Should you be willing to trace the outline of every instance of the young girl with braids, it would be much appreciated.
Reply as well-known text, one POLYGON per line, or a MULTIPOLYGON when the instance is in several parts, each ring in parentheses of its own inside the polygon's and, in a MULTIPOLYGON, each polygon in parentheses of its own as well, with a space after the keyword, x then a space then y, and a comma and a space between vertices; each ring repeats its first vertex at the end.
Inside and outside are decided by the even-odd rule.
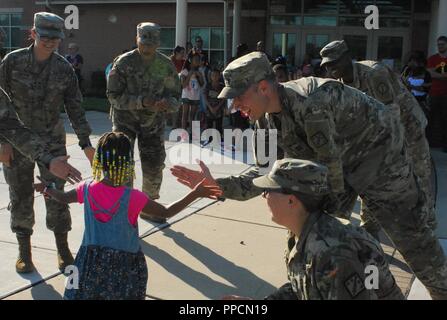
POLYGON ((53 188, 44 181, 35 185, 36 190, 62 203, 84 203, 85 228, 83 241, 74 263, 79 272, 79 289, 66 289, 64 299, 145 299, 147 279, 148 274, 145 259, 140 247, 137 219, 139 215, 154 215, 164 218, 171 217, 180 212, 197 198, 206 197, 217 199, 221 194, 217 187, 206 186, 202 180, 190 193, 180 200, 166 207, 151 200, 143 193, 137 190, 126 187, 126 183, 134 178, 134 167, 133 152, 129 138, 122 133, 106 133, 100 139, 97 146, 93 167, 93 174, 94 180, 78 185, 77 189, 64 193, 53 188))

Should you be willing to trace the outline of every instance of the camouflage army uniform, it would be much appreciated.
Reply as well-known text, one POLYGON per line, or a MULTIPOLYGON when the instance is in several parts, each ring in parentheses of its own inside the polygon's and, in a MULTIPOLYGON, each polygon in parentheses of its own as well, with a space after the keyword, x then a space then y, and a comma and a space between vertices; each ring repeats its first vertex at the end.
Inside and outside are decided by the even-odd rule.
MULTIPOLYGON (((322 165, 308 160, 286 159, 276 161, 269 174, 253 180, 255 186, 270 192, 285 193, 294 193, 306 209, 310 210, 298 236, 289 230, 288 244, 285 257, 288 274, 289 282, 265 299, 304 300, 339 300, 404 299, 391 273, 383 251, 379 243, 362 229, 353 227, 348 221, 344 223, 324 213, 321 207, 323 197, 331 192, 328 183, 328 168, 322 165), (372 280, 371 267, 376 267, 373 271, 376 277, 372 280), (310 199, 314 202, 311 208, 309 203, 310 199)), ((279 213, 273 202, 270 206, 275 217, 279 213)), ((297 210, 295 214, 304 218, 305 210, 297 210)))
MULTIPOLYGON (((81 95, 73 68, 60 54, 53 53, 49 60, 41 64, 34 60, 33 45, 29 47, 17 50, 8 54, 0 64, 0 85, 10 97, 20 119, 25 125, 39 136, 54 157, 66 155, 66 139, 63 121, 60 117, 60 108, 64 106, 81 145, 90 144, 89 137, 91 130, 86 120, 84 111, 81 106, 81 95)), ((34 219, 33 203, 34 199, 34 169, 35 163, 14 149, 14 159, 9 167, 4 167, 5 178, 10 190, 11 227, 13 232, 22 235, 31 235, 33 231, 34 219)), ((68 206, 53 200, 46 200, 47 214, 47 227, 56 233, 65 233, 71 230, 71 219, 68 206)), ((50 182, 54 182, 58 190, 63 190, 65 181, 57 178, 50 174, 47 168, 38 163, 42 178, 50 182)))
POLYGON ((143 98, 147 97, 156 100, 167 99, 170 105, 168 112, 177 112, 180 106, 179 101, 181 87, 176 70, 169 58, 158 52, 149 65, 144 65, 138 50, 136 49, 118 57, 114 63, 108 79, 107 94, 112 107, 111 111, 114 131, 124 132, 131 139, 132 145, 138 139, 143 176, 143 192, 147 193, 152 199, 158 199, 162 180, 162 173, 166 156, 164 145, 164 133, 166 112, 159 112, 143 107, 143 98))
MULTIPOLYGON (((430 292, 433 298, 447 298, 447 264, 442 248, 432 230, 426 223, 427 209, 425 196, 421 192, 410 165, 403 139, 403 129, 392 109, 356 89, 344 85, 340 82, 310 77, 277 86, 282 112, 275 114, 266 114, 263 122, 258 121, 258 125, 278 130, 278 144, 289 158, 312 160, 323 164, 329 168, 329 182, 333 193, 330 200, 330 209, 340 209, 338 195, 344 193, 349 186, 363 199, 370 212, 377 219, 417 276, 430 292)), ((256 81, 252 81, 253 73, 259 78, 259 74, 265 78, 271 77, 271 69, 266 58, 253 53, 231 63, 224 72, 226 86, 231 90, 232 86, 241 84, 246 87, 256 81)), ((260 194, 261 190, 254 187, 250 182, 260 174, 256 167, 242 176, 217 179, 226 197, 238 200, 245 200, 260 194)), ((224 90, 221 98, 234 98, 224 90)))
POLYGON ((427 199, 427 204, 429 212, 428 223, 434 229, 436 229, 436 220, 434 208, 434 191, 431 186, 431 174, 432 170, 430 150, 425 134, 425 130, 427 125, 427 120, 421 108, 416 100, 392 70, 386 66, 377 62, 371 61, 354 62, 354 83, 349 84, 371 96, 388 106, 399 110, 401 121, 405 130, 404 136, 409 156, 412 161, 415 174, 422 191, 427 199))
POLYGON ((52 159, 54 158, 47 150, 46 146, 41 142, 41 138, 36 134, 27 128, 18 118, 15 109, 6 93, 0 87, 0 139, 10 144, 23 155, 29 159, 29 161, 37 162, 42 166, 48 168, 52 159))
POLYGON ((285 257, 288 274, 289 283, 282 287, 276 292, 267 297, 266 299, 299 300, 402 300, 404 297, 389 269, 389 265, 385 258, 385 254, 377 241, 363 229, 353 227, 344 220, 339 220, 326 214, 314 212, 310 214, 299 239, 289 232, 285 257), (371 266, 377 267, 379 277, 377 290, 365 288, 365 280, 371 274, 365 271, 371 266))
MULTIPOLYGON (((394 110, 400 116, 401 122, 405 130, 404 136, 408 152, 414 167, 414 172, 417 178, 422 191, 427 198, 428 214, 427 222, 435 231, 436 227, 436 220, 434 207, 435 201, 431 184, 431 174, 432 170, 430 150, 425 134, 425 130, 427 125, 427 120, 423 111, 416 100, 401 81, 392 70, 382 63, 372 61, 353 62, 353 83, 345 83, 365 93, 381 102, 394 110)), ((349 50, 344 41, 334 41, 321 50, 321 55, 323 59, 322 65, 328 62, 335 61, 349 50)), ((378 232, 380 228, 371 216, 365 213, 366 208, 362 202, 362 222, 369 231, 378 232), (372 220, 367 220, 367 216, 372 220)), ((341 212, 342 217, 349 219, 351 215, 353 207, 348 204, 341 212)), ((349 201, 355 204, 356 196, 354 193, 349 201)), ((343 78, 338 80, 343 82, 343 78)))

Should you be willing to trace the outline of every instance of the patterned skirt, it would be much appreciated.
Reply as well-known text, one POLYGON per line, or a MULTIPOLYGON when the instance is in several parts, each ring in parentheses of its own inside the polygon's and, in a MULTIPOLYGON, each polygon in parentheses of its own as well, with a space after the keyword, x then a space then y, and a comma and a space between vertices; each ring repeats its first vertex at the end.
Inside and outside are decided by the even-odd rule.
MULTIPOLYGON (((146 292, 148 273, 147 266, 144 255, 141 250, 136 253, 131 253, 104 247, 94 246, 81 246, 73 264, 78 268, 78 289, 65 288, 64 299, 69 300, 144 300, 146 292)), ((73 278, 74 273, 70 275, 70 284, 75 285, 77 280, 73 278)))

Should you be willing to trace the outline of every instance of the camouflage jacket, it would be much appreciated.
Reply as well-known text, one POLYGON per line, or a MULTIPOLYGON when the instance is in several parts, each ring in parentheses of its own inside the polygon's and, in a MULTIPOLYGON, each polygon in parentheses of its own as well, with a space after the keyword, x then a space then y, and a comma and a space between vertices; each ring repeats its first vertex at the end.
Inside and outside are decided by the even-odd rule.
POLYGON ((30 130, 20 121, 10 100, 6 93, 0 87, 0 139, 9 143, 21 153, 32 161, 36 161, 48 168, 49 164, 53 157, 48 151, 45 144, 44 144, 39 136, 30 130))
POLYGON ((405 138, 411 144, 416 139, 424 135, 425 129, 427 125, 427 120, 423 111, 415 98, 402 82, 400 78, 388 67, 380 62, 370 61, 353 62, 354 74, 354 78, 353 83, 347 84, 371 96, 388 106, 397 110, 400 114, 401 120, 406 132, 405 138))
POLYGON ((354 227, 345 220, 339 220, 323 213, 312 213, 305 224, 301 235, 299 239, 290 233, 288 239, 288 244, 285 256, 289 282, 278 291, 267 297, 267 299, 332 300, 360 300, 383 299, 403 299, 403 295, 397 286, 394 278, 390 271, 383 251, 379 243, 363 229, 354 227), (375 267, 375 271, 370 271, 371 266, 375 267))
POLYGON ((168 112, 177 112, 180 105, 180 101, 181 87, 179 78, 175 68, 170 59, 161 53, 157 52, 154 60, 147 66, 145 66, 137 48, 116 58, 108 78, 107 91, 108 98, 113 108, 119 110, 125 110, 133 112, 147 112, 149 117, 155 117, 156 112, 144 107, 142 103, 145 97, 157 101, 163 99, 167 99, 169 106, 168 112))
MULTIPOLYGON (((257 127, 263 129, 277 129, 278 135, 278 144, 287 157, 314 161, 326 165, 329 169, 329 180, 331 188, 334 193, 343 193, 345 189, 345 179, 358 193, 366 189, 377 177, 378 170, 389 163, 392 156, 402 151, 403 145, 403 130, 398 119, 391 109, 376 100, 353 88, 344 85, 337 81, 311 77, 286 83, 279 87, 279 93, 282 107, 282 111, 277 114, 266 114, 264 118, 257 122, 257 127)), ((245 200, 259 195, 262 191, 253 186, 251 181, 259 175, 259 168, 255 168, 242 175, 217 179, 226 197, 237 200, 245 200)))
POLYGON ((41 65, 34 60, 33 45, 29 47, 17 50, 8 54, 0 64, 0 85, 10 97, 20 119, 25 125, 45 139, 50 140, 56 137, 65 138, 65 133, 60 115, 60 108, 64 106, 72 126, 78 137, 80 145, 89 144, 89 137, 91 133, 91 129, 86 119, 84 110, 81 106, 82 98, 75 73, 69 62, 63 57, 57 53, 53 53, 49 60, 41 65))

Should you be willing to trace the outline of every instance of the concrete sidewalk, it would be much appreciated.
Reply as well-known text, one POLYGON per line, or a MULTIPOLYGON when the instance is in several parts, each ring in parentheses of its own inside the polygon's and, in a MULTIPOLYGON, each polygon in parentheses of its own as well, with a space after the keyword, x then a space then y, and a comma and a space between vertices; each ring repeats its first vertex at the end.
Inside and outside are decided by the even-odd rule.
MULTIPOLYGON (((285 244, 286 230, 272 223, 264 201, 259 197, 246 202, 200 200, 175 217, 169 220, 170 226, 155 227, 151 224, 140 219, 141 244, 147 260, 149 270, 148 299, 218 299, 227 294, 234 294, 262 298, 286 281, 285 265, 283 259, 285 244)), ((17 243, 9 227, 9 219, 7 186, 1 173, 0 182, 0 258, 3 262, 0 266, 0 298, 13 299, 62 299, 65 277, 56 271, 56 252, 53 236, 45 227, 45 211, 42 197, 36 194, 35 204, 36 220, 35 232, 32 239, 34 259, 38 272, 25 277, 15 274, 14 265, 17 253, 17 243)), ((415 299, 428 299, 425 289, 416 281, 413 286, 413 275, 401 257, 386 237, 382 235, 384 249, 392 266, 392 271, 404 293, 415 299)), ((439 227, 437 235, 447 240, 446 194, 447 156, 435 150, 434 155, 438 165, 439 187, 438 210, 439 227)), ((186 188, 176 182, 166 168, 160 199, 162 203, 172 202, 187 192, 186 188)), ((71 208, 74 229, 69 234, 70 247, 74 253, 80 245, 83 229, 82 206, 74 204, 71 208)), ((72 157, 71 162, 81 169, 85 179, 91 175, 88 163, 78 146, 76 138, 67 127, 69 152, 72 157)), ((218 177, 241 173, 250 167, 246 164, 239 162, 231 165, 211 165, 211 172, 218 177)), ((112 124, 103 113, 89 112, 88 117, 97 135, 110 130, 112 124)), ((181 152, 190 146, 185 144, 166 143, 167 152, 181 152)), ((141 172, 137 171, 136 187, 141 187, 141 172)), ((358 206, 354 215, 354 223, 358 223, 358 206)), ((203 149, 194 146, 192 152, 200 153, 203 149)), ((210 154, 203 153, 205 158, 210 154)), ((167 167, 173 164, 168 161, 167 167)))

